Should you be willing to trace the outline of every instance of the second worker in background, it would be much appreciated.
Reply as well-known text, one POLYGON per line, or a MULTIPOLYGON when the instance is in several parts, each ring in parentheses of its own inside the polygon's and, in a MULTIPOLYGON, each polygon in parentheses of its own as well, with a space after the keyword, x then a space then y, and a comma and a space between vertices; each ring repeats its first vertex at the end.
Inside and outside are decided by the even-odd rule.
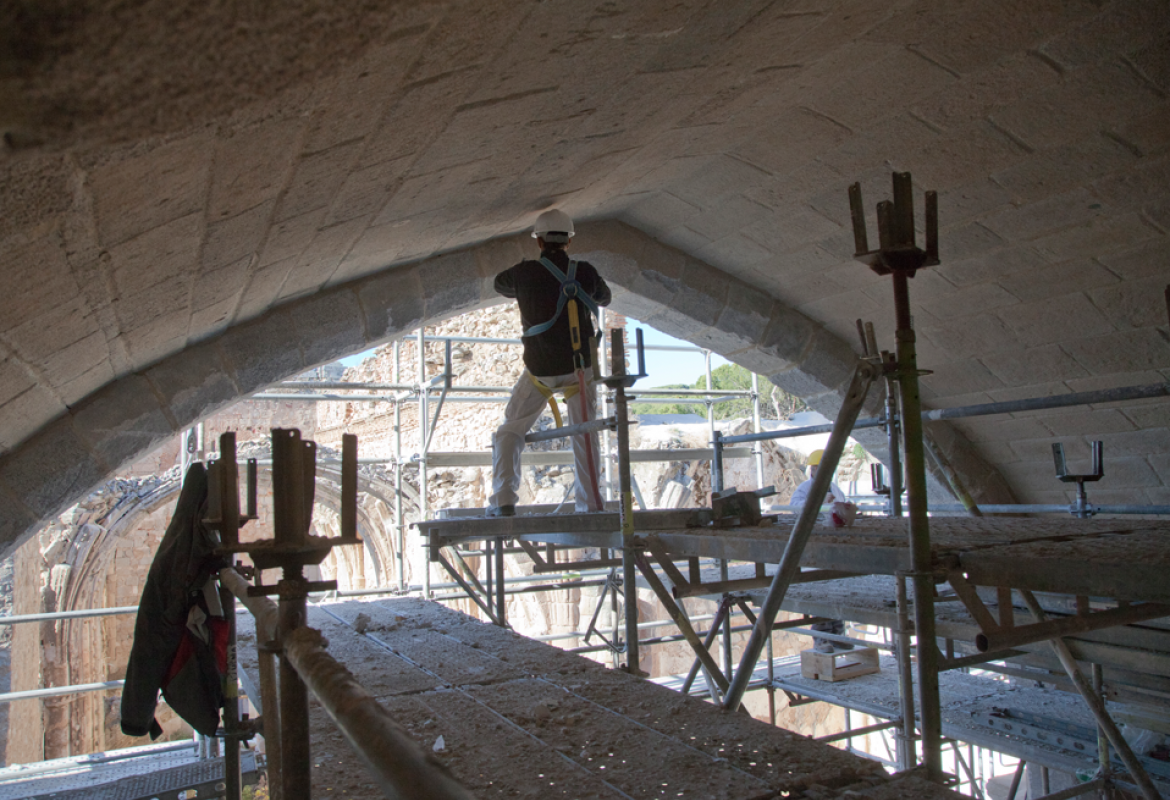
MULTIPOLYGON (((571 218, 557 209, 539 215, 532 232, 541 251, 539 260, 525 260, 495 276, 495 292, 517 301, 522 319, 524 371, 513 388, 503 422, 493 436, 493 481, 487 516, 513 516, 518 498, 520 457, 524 446, 524 438, 554 392, 564 393, 570 426, 595 418, 593 316, 597 306, 607 306, 612 298, 608 285, 589 262, 571 260, 565 250, 575 232, 571 218)), ((597 479, 599 472, 599 452, 596 434, 572 437, 574 455, 576 512, 587 512, 603 510, 597 479)))

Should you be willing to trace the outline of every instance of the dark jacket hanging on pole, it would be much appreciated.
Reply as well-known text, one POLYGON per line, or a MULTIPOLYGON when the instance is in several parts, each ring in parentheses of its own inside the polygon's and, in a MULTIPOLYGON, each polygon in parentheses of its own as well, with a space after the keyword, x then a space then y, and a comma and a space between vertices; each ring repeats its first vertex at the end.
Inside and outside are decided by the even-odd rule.
POLYGON ((219 723, 219 710, 223 703, 223 676, 226 671, 226 622, 214 616, 205 599, 204 587, 222 565, 222 559, 215 556, 216 538, 204 525, 208 488, 207 474, 202 464, 193 464, 187 472, 176 509, 152 562, 141 598, 121 702, 121 729, 127 735, 156 737, 162 732, 154 716, 160 688, 168 705, 202 735, 214 735, 219 723))

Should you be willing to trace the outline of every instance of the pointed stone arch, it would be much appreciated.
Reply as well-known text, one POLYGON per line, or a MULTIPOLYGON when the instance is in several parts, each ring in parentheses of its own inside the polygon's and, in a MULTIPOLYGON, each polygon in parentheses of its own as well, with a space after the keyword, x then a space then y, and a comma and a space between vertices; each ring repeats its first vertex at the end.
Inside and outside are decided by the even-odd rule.
MULTIPOLYGON (((530 237, 517 235, 400 266, 290 302, 207 340, 189 345, 152 366, 108 383, 0 458, 0 543, 9 548, 45 517, 58 513, 110 474, 158 446, 188 425, 277 381, 335 359, 402 336, 426 321, 440 320, 500 301, 491 287, 495 273, 532 253, 530 237)), ((834 417, 858 357, 847 343, 809 318, 742 281, 622 223, 605 221, 581 224, 573 252, 594 263, 615 288, 614 309, 707 348, 771 380, 827 416, 834 417)), ((977 500, 1010 503, 1011 492, 998 474, 955 429, 939 425, 932 433, 977 500)), ((871 432, 857 435, 880 459, 886 451, 882 435, 871 432)), ((882 399, 875 391, 862 415, 879 416, 882 399)))

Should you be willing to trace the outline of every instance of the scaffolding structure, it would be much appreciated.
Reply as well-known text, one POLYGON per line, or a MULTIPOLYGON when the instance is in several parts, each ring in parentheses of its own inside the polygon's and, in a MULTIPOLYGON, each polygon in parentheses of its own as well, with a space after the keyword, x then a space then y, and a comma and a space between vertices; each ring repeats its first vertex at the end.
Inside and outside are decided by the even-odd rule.
MULTIPOLYGON (((1105 705, 1105 698, 1170 708, 1170 631, 1133 625, 1170 616, 1170 591, 1164 578, 1170 561, 1164 547, 1170 523, 1090 519, 1097 514, 1169 514, 1168 506, 1092 506, 1083 485, 1101 473, 1098 449, 1092 473, 1069 475, 1062 452, 1054 455, 1058 479, 1078 483, 1077 501, 1069 505, 979 507, 921 434, 923 421, 1170 396, 1170 383, 934 411, 919 409, 907 278, 937 258, 928 193, 927 248, 915 248, 908 176, 895 176, 894 203, 879 205, 883 246, 870 252, 862 230, 857 239, 859 259, 893 276, 898 318, 898 354, 878 351, 872 325, 859 325, 864 352, 838 419, 825 427, 762 431, 758 385, 743 392, 638 390, 638 402, 702 402, 707 406, 712 448, 692 451, 631 451, 627 391, 644 373, 640 340, 638 372, 628 374, 621 332, 604 345, 610 364, 599 421, 530 435, 528 441, 564 438, 589 430, 602 431, 612 512, 573 516, 531 506, 514 518, 482 519, 482 509, 444 509, 432 519, 427 503, 427 470, 437 466, 484 466, 487 454, 436 453, 429 449, 445 402, 505 402, 510 387, 452 385, 451 342, 519 344, 519 340, 427 336, 418 329, 418 383, 400 383, 399 346, 394 344, 395 374, 392 384, 288 382, 253 399, 394 403, 398 587, 331 593, 346 596, 408 591, 403 570, 407 523, 403 502, 403 468, 418 469, 420 529, 428 561, 446 570, 451 582, 432 582, 428 566, 421 591, 437 600, 469 598, 497 625, 507 626, 507 595, 592 585, 604 589, 587 631, 561 635, 586 639, 574 652, 606 651, 625 657, 624 670, 640 677, 639 647, 686 640, 696 659, 680 690, 703 693, 733 711, 749 689, 767 689, 774 723, 776 691, 786 693, 791 705, 828 700, 882 721, 821 738, 824 742, 893 734, 889 763, 903 772, 920 765, 933 780, 978 787, 975 751, 961 752, 962 737, 941 718, 939 676, 975 669, 1041 681, 1076 692, 1092 711, 1099 773, 1076 789, 1048 794, 1051 800, 1123 786, 1157 798, 1157 767, 1133 753, 1105 705), (763 482, 762 452, 740 445, 815 433, 831 434, 810 497, 823 497, 851 431, 868 426, 886 429, 890 454, 886 502, 856 529, 843 531, 818 525, 818 505, 791 509, 795 515, 761 515, 758 504, 769 488, 743 491, 722 486, 722 464, 727 458, 755 456, 758 484, 763 482), (867 576, 880 576, 891 605, 867 620, 888 632, 879 647, 892 653, 898 703, 892 711, 844 699, 827 684, 820 688, 777 673, 784 665, 771 652, 774 630, 814 635, 806 626, 841 614, 813 596, 839 584, 854 585, 867 576), (712 506, 706 508, 634 510, 633 461, 712 459, 712 506), (741 396, 753 402, 753 433, 726 437, 714 427, 714 404, 741 396), (963 504, 928 509, 968 513, 962 518, 927 517, 925 470, 930 461, 963 504), (419 452, 407 455, 402 446, 401 413, 406 402, 419 404, 419 452), (670 620, 639 621, 633 588, 649 587, 670 615, 670 620), (877 420, 857 419, 868 389, 886 383, 886 413, 877 420), (442 374, 426 378, 425 343, 442 342, 447 356, 442 374), (504 555, 529 557, 537 573, 529 579, 505 576, 504 555), (701 596, 717 601, 715 614, 692 618, 680 601, 701 596), (1070 513, 1068 520, 990 519, 983 513, 1070 513), (738 667, 733 663, 732 634, 751 631, 738 667), (596 624, 607 600, 616 619, 608 637, 596 624), (669 625, 680 633, 643 639, 639 632, 669 625), (944 775, 943 752, 950 747, 952 763, 966 775, 944 775), (1140 664, 1126 662, 1136 648, 1148 650, 1140 664), (776 621, 781 609, 802 615, 794 620, 776 621), (367 394, 329 394, 344 389, 367 394), (1092 665, 1087 677, 1078 662, 1092 665)), ((302 714, 305 685, 325 701, 346 677, 322 658, 320 643, 302 629, 306 597, 316 586, 300 577, 298 568, 335 544, 358 544, 354 532, 357 454, 347 445, 342 469, 343 537, 326 543, 307 536, 306 510, 291 499, 279 501, 286 521, 276 523, 295 540, 266 548, 240 544, 237 529, 221 530, 227 550, 253 552, 290 570, 279 590, 283 612, 282 682, 295 689, 289 716, 302 714)), ((234 447, 220 446, 220 521, 255 518, 254 460, 246 514, 227 487, 236 485, 234 447)), ((1002 719, 989 721, 983 743, 1045 767, 1073 763, 1004 738, 1002 719)), ((267 640, 275 636, 275 608, 254 602, 258 590, 225 573, 225 588, 250 605, 267 640)), ((276 452, 286 499, 303 493, 306 466, 276 452)), ((308 752, 292 752, 288 786, 302 785, 308 752)), ((526 463, 567 461, 567 453, 527 454, 526 463)), ((337 721, 358 730, 378 729, 383 719, 337 721)), ((63 693, 114 688, 110 683, 42 690, 63 693)), ((824 640, 873 646, 874 642, 816 632, 824 640)), ((399 746, 389 727, 380 746, 399 746)), ((860 217, 860 194, 852 195, 855 223, 860 217)), ((10 622, 30 622, 64 615, 37 615, 10 622)), ((271 732, 273 742, 289 741, 289 733, 271 732)), ((384 775, 388 787, 403 776, 384 775)))
MULTIPOLYGON (((860 423, 888 430, 892 462, 887 520, 866 520, 863 532, 817 528, 818 504, 805 505, 789 532, 758 512, 762 492, 727 491, 713 478, 712 508, 632 512, 627 479, 622 481, 619 513, 562 516, 539 514, 488 520, 452 515, 419 523, 432 559, 443 566, 496 624, 506 625, 501 557, 512 540, 542 568, 555 568, 556 548, 597 550, 601 557, 592 567, 614 566, 621 552, 621 580, 613 588, 629 593, 636 584, 634 569, 667 610, 697 659, 683 691, 700 671, 714 700, 735 711, 752 685, 777 686, 770 650, 772 632, 788 625, 775 622, 789 589, 802 583, 865 575, 891 575, 896 585, 893 647, 899 675, 900 714, 851 735, 896 729, 897 765, 902 771, 920 765, 933 781, 959 780, 944 774, 939 675, 952 670, 987 669, 1049 681, 1078 693, 1096 720, 1098 776, 1079 788, 1050 794, 1053 800, 1121 786, 1135 787, 1146 798, 1160 797, 1147 765, 1134 753, 1110 715, 1103 698, 1134 692, 1161 704, 1167 671, 1125 675, 1115 668, 1109 683, 1084 635, 1170 616, 1170 592, 1163 577, 1170 560, 1163 546, 1170 524, 1143 520, 1132 523, 1087 519, 1107 510, 1087 503, 1083 483, 1099 472, 1068 476, 1062 452, 1055 453, 1057 478, 1078 482, 1078 500, 1066 509, 1075 519, 1058 522, 986 519, 945 462, 924 444, 924 420, 1170 395, 1167 384, 940 412, 921 411, 908 282, 917 270, 937 263, 936 197, 927 193, 927 247, 916 247, 909 174, 894 174, 894 202, 879 204, 880 248, 867 248, 859 188, 851 188, 858 259, 894 281, 898 353, 879 352, 871 325, 859 325, 864 351, 808 496, 823 497, 871 384, 885 379, 889 399, 885 418, 860 423), (936 618, 936 586, 945 583, 976 627, 970 654, 956 655, 953 638, 940 650, 936 618), (928 458, 948 480, 969 518, 928 518, 925 478, 928 458), (702 639, 677 600, 697 594, 721 598, 720 612, 702 639), (737 670, 731 664, 730 607, 738 606, 753 626, 737 670), (1050 672, 1012 666, 1046 642, 1067 678, 1056 682, 1050 672), (458 566, 444 555, 481 541, 487 557, 483 583, 460 559, 458 566), (722 666, 709 649, 721 625, 724 641, 722 666), (715 559, 718 580, 705 580, 702 559, 715 559), (753 613, 744 592, 768 590, 753 613), (752 576, 732 578, 730 564, 746 565, 752 576), (758 681, 758 663, 768 648, 766 679, 758 681), (904 476, 908 519, 902 518, 900 481, 904 476), (1111 749, 1127 774, 1118 781, 1111 749), (1092 678, 1085 676, 1077 661, 1093 663, 1092 678)), ((611 367, 615 414, 606 420, 618 439, 618 467, 628 474, 629 452, 623 449, 625 364, 614 358, 611 367)), ((637 603, 625 602, 626 670, 639 676, 637 603)), ((715 475, 719 475, 721 447, 790 435, 796 431, 725 437, 712 432, 715 475)), ((1158 514, 1170 508, 1108 507, 1111 513, 1158 514)))

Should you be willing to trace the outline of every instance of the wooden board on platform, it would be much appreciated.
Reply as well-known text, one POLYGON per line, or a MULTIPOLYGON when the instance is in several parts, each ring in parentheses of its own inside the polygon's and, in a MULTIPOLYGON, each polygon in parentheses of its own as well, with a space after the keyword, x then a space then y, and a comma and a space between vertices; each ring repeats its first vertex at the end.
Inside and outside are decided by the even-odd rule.
POLYGON ((860 676, 880 672, 880 667, 878 650, 871 648, 856 648, 852 650, 838 650, 832 653, 823 653, 810 649, 801 651, 801 675, 809 679, 833 682, 846 680, 860 676))

